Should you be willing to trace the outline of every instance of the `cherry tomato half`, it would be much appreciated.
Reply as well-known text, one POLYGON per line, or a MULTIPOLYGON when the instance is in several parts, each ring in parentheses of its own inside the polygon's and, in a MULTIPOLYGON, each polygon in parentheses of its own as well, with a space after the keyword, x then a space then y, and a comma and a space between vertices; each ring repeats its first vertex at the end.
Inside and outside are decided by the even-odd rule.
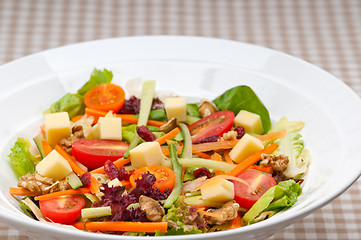
POLYGON ((196 143, 206 138, 211 136, 218 135, 222 136, 224 133, 230 131, 234 123, 234 119, 235 117, 232 111, 225 110, 223 111, 219 111, 201 119, 194 123, 189 126, 189 129, 193 143, 196 143))
POLYGON ((99 167, 103 166, 106 161, 109 160, 114 161, 122 157, 129 145, 128 143, 121 141, 114 140, 96 139, 84 139, 75 142, 72 146, 72 152, 75 159, 84 165, 91 170, 99 167))
POLYGON ((125 92, 120 86, 109 83, 104 84, 100 84, 92 88, 85 94, 84 98, 84 102, 87 107, 98 110, 107 111, 119 112, 124 104, 125 98, 125 92))
POLYGON ((240 182, 234 181, 234 185, 235 195, 234 200, 243 208, 250 209, 257 200, 270 188, 276 185, 276 182, 272 176, 261 172, 256 170, 247 170, 237 175, 240 178, 247 182, 249 185, 240 182))
POLYGON ((175 174, 173 170, 167 167, 166 167, 159 165, 152 165, 144 167, 135 170, 131 176, 130 177, 130 182, 133 188, 137 185, 136 184, 135 180, 139 179, 144 173, 149 172, 155 175, 156 179, 155 184, 154 182, 153 188, 159 188, 163 193, 167 188, 172 191, 175 181, 175 174))
POLYGON ((81 209, 83 209, 85 205, 85 200, 81 196, 77 195, 68 195, 64 196, 47 199, 41 200, 39 201, 40 209, 45 218, 47 218, 56 223, 66 224, 70 224, 76 221, 80 217, 81 213, 81 209))

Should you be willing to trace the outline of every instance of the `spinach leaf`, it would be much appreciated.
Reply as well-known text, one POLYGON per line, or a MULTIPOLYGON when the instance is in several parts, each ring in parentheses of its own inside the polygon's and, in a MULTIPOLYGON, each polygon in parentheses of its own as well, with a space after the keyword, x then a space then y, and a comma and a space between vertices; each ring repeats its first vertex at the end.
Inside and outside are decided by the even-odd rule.
POLYGON ((265 133, 268 132, 271 127, 271 123, 269 113, 267 109, 260 100, 253 90, 247 86, 243 85, 241 86, 233 87, 222 94, 215 99, 213 101, 220 110, 228 110, 233 111, 236 116, 240 110, 245 110, 259 115, 261 119, 263 127, 265 133))

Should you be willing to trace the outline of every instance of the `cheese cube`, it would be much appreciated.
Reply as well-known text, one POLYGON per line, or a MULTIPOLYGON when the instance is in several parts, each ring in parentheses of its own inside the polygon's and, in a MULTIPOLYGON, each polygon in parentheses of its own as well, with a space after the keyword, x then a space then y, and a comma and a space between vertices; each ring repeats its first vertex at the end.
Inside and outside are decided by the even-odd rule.
POLYGON ((261 119, 259 115, 254 113, 249 112, 245 110, 241 110, 236 116, 234 120, 236 128, 238 126, 242 126, 245 130, 246 133, 263 134, 264 131, 263 128, 261 119))
POLYGON ((113 117, 99 117, 99 127, 100 139, 120 140, 122 140, 122 123, 121 118, 113 117))
POLYGON ((71 134, 70 122, 68 113, 66 112, 58 112, 60 113, 55 113, 45 114, 44 116, 45 130, 47 140, 51 146, 56 144, 62 139, 70 136, 71 134))
POLYGON ((139 145, 131 150, 130 149, 130 153, 131 163, 134 168, 140 168, 145 166, 154 165, 161 165, 164 159, 164 156, 161 150, 159 143, 155 142, 144 142, 139 145))
POLYGON ((167 98, 164 100, 165 112, 166 110, 167 119, 169 120, 172 118, 176 118, 179 122, 183 122, 186 121, 187 115, 186 99, 185 98, 177 97, 169 97, 171 98, 167 98))
POLYGON ((219 178, 220 179, 215 179, 202 188, 201 187, 201 192, 202 198, 203 200, 219 202, 225 202, 234 199, 234 187, 233 183, 225 179, 219 178))
POLYGON ((245 134, 234 147, 230 152, 229 154, 232 160, 238 163, 242 162, 244 160, 255 153, 264 149, 264 147, 262 141, 257 138, 252 136, 248 134, 245 134))
POLYGON ((41 175, 45 177, 50 177, 54 179, 55 180, 60 180, 62 179, 72 172, 71 166, 69 164, 67 160, 63 157, 55 150, 54 150, 48 154, 45 158, 38 163, 36 167, 36 171, 41 175))

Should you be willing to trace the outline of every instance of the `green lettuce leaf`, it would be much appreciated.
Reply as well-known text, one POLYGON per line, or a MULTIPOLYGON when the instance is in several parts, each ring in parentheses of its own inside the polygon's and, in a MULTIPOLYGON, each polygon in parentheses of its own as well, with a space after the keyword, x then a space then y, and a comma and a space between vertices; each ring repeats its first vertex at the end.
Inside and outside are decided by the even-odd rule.
POLYGON ((68 112, 69 116, 70 119, 78 115, 80 115, 84 114, 85 108, 85 106, 82 95, 78 94, 67 93, 60 99, 51 105, 50 108, 44 111, 44 114, 51 113, 64 112, 68 112))
POLYGON ((298 196, 302 193, 302 189, 299 184, 292 180, 288 180, 279 183, 275 186, 271 188, 261 196, 257 202, 248 210, 243 217, 243 221, 248 225, 265 219, 265 218, 273 215, 280 211, 285 210, 292 206, 296 203, 298 196))
POLYGON ((103 70, 94 69, 89 80, 79 89, 77 93, 83 96, 92 88, 97 85, 105 83, 110 83, 113 77, 113 73, 112 72, 105 69, 103 70))
POLYGON ((240 110, 245 110, 259 115, 261 119, 264 132, 268 132, 271 127, 271 123, 269 113, 267 109, 263 104, 255 93, 250 87, 242 85, 242 86, 233 87, 222 94, 215 99, 213 101, 220 110, 228 110, 233 111, 236 116, 240 110))
POLYGON ((26 138, 18 138, 14 145, 11 149, 11 153, 8 156, 10 160, 10 165, 12 168, 16 176, 19 178, 24 175, 28 173, 34 173, 35 171, 35 166, 34 162, 36 162, 40 160, 40 155, 38 156, 34 156, 30 151, 31 145, 28 139, 26 138))
POLYGON ((201 118, 201 116, 198 111, 198 104, 194 103, 188 103, 186 106, 187 111, 187 115, 194 117, 201 118))

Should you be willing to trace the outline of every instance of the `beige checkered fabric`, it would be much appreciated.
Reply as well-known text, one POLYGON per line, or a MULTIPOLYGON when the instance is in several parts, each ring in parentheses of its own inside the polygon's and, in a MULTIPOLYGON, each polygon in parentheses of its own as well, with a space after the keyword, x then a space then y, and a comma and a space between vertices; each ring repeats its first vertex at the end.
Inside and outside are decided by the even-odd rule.
MULTIPOLYGON (((361 1, 357 0, 161 0, 61 0, 0 0, 0 64, 43 50, 72 43, 105 38, 140 35, 177 35, 202 36, 229 39, 261 45, 285 52, 310 62, 328 71, 343 81, 361 96, 361 1)), ((356 239, 361 239, 361 180, 358 180, 349 190, 326 206, 273 236, 272 239, 356 239)), ((0 228, 0 239, 16 240, 28 238, 17 231, 2 224, 0 228)))

